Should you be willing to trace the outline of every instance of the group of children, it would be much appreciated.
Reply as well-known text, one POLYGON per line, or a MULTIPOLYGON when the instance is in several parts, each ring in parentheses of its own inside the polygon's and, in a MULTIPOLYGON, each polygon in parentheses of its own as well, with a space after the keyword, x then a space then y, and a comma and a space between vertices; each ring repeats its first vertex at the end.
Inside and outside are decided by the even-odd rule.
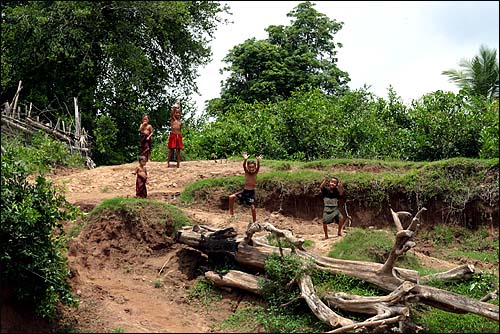
MULTIPOLYGON (((136 168, 134 173, 136 174, 136 197, 147 198, 147 181, 148 175, 146 167, 147 162, 150 161, 152 144, 153 128, 151 124, 149 124, 149 118, 147 115, 143 115, 141 125, 139 126, 140 144, 139 164, 136 168)), ((168 167, 170 167, 170 161, 175 151, 177 166, 178 169, 180 166, 180 158, 181 160, 180 150, 184 147, 182 139, 181 129, 183 124, 181 117, 180 103, 176 102, 172 107, 170 123, 171 130, 167 145, 169 151, 168 158, 168 167)))
MULTIPOLYGON (((343 186, 338 178, 334 177, 328 179, 324 179, 320 186, 321 197, 323 198, 324 205, 322 222, 325 239, 328 239, 328 225, 334 222, 338 224, 338 236, 342 236, 342 229, 345 219, 338 207, 339 199, 343 196, 344 192, 343 186)), ((252 215, 252 221, 256 223, 255 191, 262 155, 256 156, 256 162, 252 160, 248 160, 249 155, 245 152, 243 155, 243 167, 245 174, 244 188, 240 191, 233 194, 229 195, 229 211, 231 216, 234 216, 234 205, 237 198, 240 203, 250 206, 252 215)), ((136 168, 135 172, 136 176, 136 197, 147 198, 147 189, 146 187, 148 175, 146 167, 146 163, 150 160, 153 129, 149 121, 148 115, 142 116, 142 122, 139 128, 141 153, 139 159, 139 164, 136 168)), ((170 167, 170 161, 175 151, 177 166, 178 169, 180 166, 180 151, 183 147, 181 130, 182 126, 180 105, 177 101, 172 107, 170 123, 171 130, 168 141, 167 147, 169 151, 167 167, 170 167)))

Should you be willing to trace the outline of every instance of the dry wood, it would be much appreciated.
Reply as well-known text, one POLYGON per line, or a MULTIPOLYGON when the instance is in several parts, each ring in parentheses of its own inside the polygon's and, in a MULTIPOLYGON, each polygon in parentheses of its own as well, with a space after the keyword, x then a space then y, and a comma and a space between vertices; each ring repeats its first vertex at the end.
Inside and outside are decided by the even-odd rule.
POLYGON ((259 279, 266 280, 266 278, 258 277, 254 275, 239 271, 234 270, 230 270, 224 275, 211 271, 205 272, 205 277, 211 281, 217 286, 224 287, 229 287, 236 288, 251 292, 255 294, 260 295, 261 293, 261 289, 259 285, 259 279))
POLYGON ((373 321, 401 315, 408 316, 410 310, 405 305, 409 293, 415 286, 416 284, 406 281, 388 295, 376 297, 368 297, 339 293, 329 294, 324 297, 328 305, 337 307, 343 310, 366 314, 374 314, 375 316, 367 320, 373 321))
POLYGON ((444 272, 432 274, 427 275, 420 278, 420 283, 425 283, 434 280, 452 281, 453 280, 463 280, 471 278, 474 273, 475 273, 475 269, 474 265, 470 264, 466 264, 459 266, 444 272))
POLYGON ((334 328, 338 326, 347 326, 355 323, 351 319, 345 318, 337 314, 321 301, 321 299, 316 295, 312 281, 310 275, 301 275, 298 280, 299 287, 301 291, 301 297, 304 299, 311 310, 316 316, 318 319, 334 328))
MULTIPOLYGON (((425 304, 447 311, 457 313, 472 313, 499 322, 499 307, 494 305, 443 290, 419 284, 420 279, 418 272, 393 266, 393 262, 386 261, 384 265, 378 263, 335 259, 321 256, 297 249, 294 254, 305 259, 311 259, 317 268, 334 274, 341 273, 369 282, 384 290, 392 292, 402 286, 414 285, 410 291, 406 291, 405 301, 419 301, 425 304)), ((253 246, 245 242, 237 242, 237 249, 234 254, 236 261, 245 266, 259 269, 263 269, 267 258, 274 253, 279 253, 279 249, 254 239, 253 246)), ((418 227, 419 216, 424 209, 421 209, 415 216, 406 230, 400 231, 393 249, 392 261, 412 247, 409 241, 418 227)), ((198 233, 188 229, 184 229, 179 232, 177 240, 196 247, 216 232, 198 229, 198 233)), ((401 312, 398 316, 380 320, 377 316, 366 322, 362 327, 378 326, 402 320, 405 314, 405 309, 402 305, 400 309, 395 309, 394 314, 399 314, 395 311, 401 312)), ((286 247, 282 252, 288 255, 293 251, 286 247)), ((311 307, 320 307, 316 300, 311 307)), ((444 279, 450 273, 441 275, 444 279)))
POLYGON ((498 298, 498 290, 496 290, 494 291, 490 293, 489 293, 482 298, 481 297, 480 301, 485 302, 489 300, 498 298))
POLYGON ((304 251, 303 244, 305 240, 302 238, 297 238, 293 235, 291 231, 286 230, 282 230, 275 227, 267 221, 263 222, 265 223, 253 222, 249 223, 246 232, 245 242, 252 244, 252 237, 254 233, 262 231, 267 231, 276 236, 277 240, 281 238, 285 238, 287 240, 296 247, 304 251))
POLYGON ((399 215, 395 213, 391 208, 392 215, 398 229, 401 228, 396 234, 396 241, 386 261, 382 267, 379 272, 382 275, 392 275, 395 262, 397 258, 415 246, 416 244, 411 240, 415 234, 419 225, 420 216, 422 212, 428 210, 425 208, 421 208, 417 213, 406 230, 402 230, 401 224, 399 220, 399 215))

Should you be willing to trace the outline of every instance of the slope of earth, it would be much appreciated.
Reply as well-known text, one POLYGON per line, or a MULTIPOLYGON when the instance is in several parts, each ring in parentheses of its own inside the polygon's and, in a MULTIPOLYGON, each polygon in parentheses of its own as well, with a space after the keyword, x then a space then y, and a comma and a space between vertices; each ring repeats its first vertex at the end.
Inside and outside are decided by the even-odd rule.
MULTIPOLYGON (((144 230, 134 233, 121 228, 123 223, 118 217, 110 216, 85 229, 72 241, 68 257, 73 276, 72 285, 80 303, 79 310, 66 309, 66 325, 78 332, 217 332, 217 324, 251 301, 252 297, 236 291, 222 291, 221 298, 212 301, 207 305, 203 305, 189 298, 189 288, 194 285, 199 274, 196 270, 206 260, 203 255, 185 246, 168 241, 165 245, 158 245, 150 239, 144 239, 144 235, 161 235, 161 231, 147 231, 147 215, 144 219, 144 230)), ((49 178, 66 188, 66 199, 88 211, 105 199, 116 197, 135 197, 135 163, 116 166, 103 166, 92 170, 60 171, 53 173, 49 178)), ((231 161, 220 163, 213 161, 191 161, 182 163, 180 168, 167 168, 166 162, 148 162, 148 198, 178 204, 177 198, 187 184, 203 178, 243 175, 242 163, 231 161)), ((257 218, 267 217, 278 228, 291 230, 296 235, 314 242, 307 250, 325 256, 333 244, 343 237, 335 237, 335 226, 330 228, 331 239, 324 240, 321 222, 318 218, 309 221, 257 209, 257 218)), ((226 211, 216 207, 205 207, 201 204, 188 207, 178 206, 193 222, 218 228, 232 226, 241 237, 252 216, 247 208, 236 205, 235 216, 231 218, 226 211)), ((421 255, 425 266, 445 270, 452 268, 455 264, 421 255)), ((260 172, 269 171, 264 166, 260 172)))

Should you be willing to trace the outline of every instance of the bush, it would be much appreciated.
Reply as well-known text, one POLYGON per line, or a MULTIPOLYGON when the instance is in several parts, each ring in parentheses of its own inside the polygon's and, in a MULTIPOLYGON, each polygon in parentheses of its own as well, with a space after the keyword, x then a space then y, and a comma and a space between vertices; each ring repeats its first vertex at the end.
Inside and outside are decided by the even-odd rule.
POLYGON ((14 161, 23 161, 29 174, 36 172, 47 172, 52 168, 57 166, 84 167, 84 158, 78 154, 72 154, 64 143, 57 141, 46 135, 41 131, 34 134, 30 141, 26 142, 19 137, 15 138, 8 138, 2 135, 2 144, 11 154, 14 161))
POLYGON ((56 312, 56 307, 59 302, 69 305, 76 305, 76 301, 72 295, 70 286, 66 279, 70 273, 65 254, 65 238, 62 221, 72 219, 76 217, 78 210, 67 202, 63 196, 43 176, 38 176, 33 184, 27 183, 28 170, 25 164, 15 160, 11 151, 7 151, 1 158, 1 213, 0 240, 3 250, 0 256, 0 263, 2 270, 1 281, 3 286, 14 287, 16 297, 21 303, 34 306, 36 313, 45 318, 52 318, 56 312))

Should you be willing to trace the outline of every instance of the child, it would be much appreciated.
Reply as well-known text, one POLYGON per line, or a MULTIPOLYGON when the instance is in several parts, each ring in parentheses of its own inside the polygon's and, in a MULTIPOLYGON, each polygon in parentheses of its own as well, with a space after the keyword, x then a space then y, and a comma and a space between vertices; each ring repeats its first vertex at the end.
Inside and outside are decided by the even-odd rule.
POLYGON ((243 166, 245 173, 245 184, 243 190, 229 196, 229 205, 230 215, 234 217, 234 204, 237 197, 239 201, 251 206, 252 216, 253 222, 257 221, 256 220, 256 212, 254 203, 255 201, 255 194, 256 180, 260 167, 260 161, 263 157, 261 155, 257 157, 257 165, 254 161, 250 161, 249 160, 247 164, 248 154, 243 152, 243 166))
POLYGON ((183 123, 180 119, 181 115, 180 106, 179 102, 176 102, 172 107, 170 126, 171 126, 171 133, 170 133, 167 147, 169 148, 168 162, 167 166, 170 167, 170 159, 173 154, 174 149, 176 153, 177 169, 180 165, 180 151, 183 147, 182 137, 181 130, 183 123))
POLYGON ((147 198, 147 190, 146 185, 148 177, 146 166, 147 160, 145 156, 140 156, 139 159, 139 166, 137 166, 135 170, 135 174, 137 175, 136 182, 136 197, 145 198, 147 198))
POLYGON ((140 156, 144 156, 146 158, 146 162, 150 160, 151 150, 151 145, 152 141, 151 138, 153 134, 153 129, 151 125, 150 123, 149 125, 149 118, 147 115, 143 115, 142 118, 142 122, 139 128, 140 140, 140 156))
POLYGON ((342 184, 337 177, 332 177, 329 181, 328 187, 326 187, 327 179, 323 180, 320 186, 321 194, 324 202, 323 217, 323 230, 325 235, 325 239, 328 239, 328 234, 327 225, 335 221, 338 225, 338 236, 342 236, 342 227, 345 220, 342 214, 338 208, 338 201, 344 192, 342 184))

